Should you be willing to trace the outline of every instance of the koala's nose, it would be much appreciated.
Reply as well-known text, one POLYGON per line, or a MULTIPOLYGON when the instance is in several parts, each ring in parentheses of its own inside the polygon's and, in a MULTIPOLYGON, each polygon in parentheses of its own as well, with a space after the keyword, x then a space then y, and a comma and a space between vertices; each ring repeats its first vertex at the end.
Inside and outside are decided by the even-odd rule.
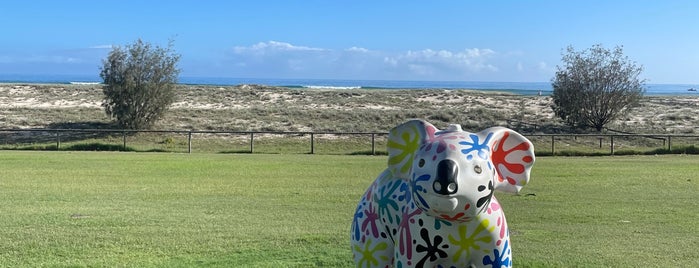
POLYGON ((458 186, 456 180, 458 173, 458 168, 457 164, 452 160, 446 159, 439 162, 437 166, 437 175, 435 180, 433 184, 433 188, 436 193, 444 195, 448 195, 456 193, 458 186))

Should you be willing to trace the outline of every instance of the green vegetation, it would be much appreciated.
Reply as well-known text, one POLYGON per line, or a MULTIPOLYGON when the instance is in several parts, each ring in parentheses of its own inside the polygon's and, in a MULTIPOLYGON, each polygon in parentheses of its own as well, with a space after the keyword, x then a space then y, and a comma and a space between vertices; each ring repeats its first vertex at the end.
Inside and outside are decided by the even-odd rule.
MULTIPOLYGON (((0 188, 2 217, 0 217, 0 267, 352 267, 348 233, 356 202, 371 182, 385 167, 385 157, 319 155, 181 154, 105 152, 41 152, 3 151, 0 155, 3 170, 0 188)), ((697 156, 627 156, 622 157, 566 158, 538 157, 530 182, 520 195, 497 194, 508 218, 512 238, 515 266, 520 267, 691 267, 699 265, 694 249, 699 247, 696 196, 699 186, 697 156)))
POLYGON ((177 66, 180 56, 174 53, 171 41, 168 48, 155 47, 139 39, 132 44, 128 45, 123 49, 119 47, 113 47, 107 58, 103 60, 100 76, 103 80, 103 91, 105 96, 103 105, 108 116, 115 119, 118 126, 127 129, 147 129, 163 116, 165 112, 176 99, 175 89, 179 72, 177 66))
POLYGON ((524 188, 521 196, 498 195, 507 216, 512 238, 515 265, 519 267, 697 267, 699 263, 694 248, 699 247, 699 241, 696 237, 699 227, 695 220, 699 212, 696 199, 699 183, 695 176, 699 171, 698 158, 694 156, 623 156, 619 157, 571 158, 539 158, 532 172, 532 183, 524 188))
MULTIPOLYGON (((154 126, 155 130, 339 132, 374 132, 387 133, 390 128, 411 118, 423 118, 443 129, 450 123, 460 123, 465 130, 478 131, 493 126, 504 126, 525 134, 534 142, 538 155, 608 155, 611 151, 611 140, 607 137, 600 140, 595 136, 580 136, 556 137, 552 148, 550 136, 535 136, 539 134, 586 134, 569 128, 551 110, 552 98, 544 96, 518 96, 505 93, 439 89, 419 90, 354 89, 348 90, 297 89, 253 85, 225 86, 178 85, 175 90, 178 100, 154 126)), ((121 133, 113 134, 80 132, 81 129, 120 129, 105 114, 101 105, 103 94, 101 85, 34 85, 0 84, 0 94, 7 97, 8 102, 0 102, 0 114, 2 130, 17 128, 32 130, 47 129, 73 129, 77 131, 59 135, 46 131, 24 132, 0 131, 0 148, 30 150, 115 150, 122 149, 144 152, 185 152, 189 150, 187 132, 178 132, 126 135, 126 147, 121 133)), ((617 131, 606 131, 602 134, 631 133, 655 134, 654 137, 616 137, 614 141, 614 154, 638 154, 695 153, 692 147, 699 147, 699 139, 692 137, 673 137, 671 143, 664 134, 694 135, 699 124, 699 114, 692 111, 699 109, 699 102, 696 96, 671 97, 646 97, 634 113, 622 116, 608 127, 617 131)), ((192 153, 250 153, 249 134, 192 134, 192 153)), ((284 153, 305 154, 311 152, 310 136, 291 134, 277 135, 265 134, 254 137, 253 152, 273 154, 284 153)), ((314 152, 318 154, 371 154, 371 137, 366 135, 338 136, 316 134, 314 152)), ((378 153, 385 151, 385 136, 377 135, 374 150, 378 153)))
POLYGON ((643 68, 638 66, 623 55, 622 48, 618 46, 612 51, 604 48, 600 43, 586 50, 576 51, 570 45, 562 58, 564 65, 559 66, 552 83, 553 89, 553 111, 570 126, 578 128, 593 128, 599 132, 607 125, 641 101, 645 90, 643 85, 644 81, 638 78, 643 68))
POLYGON ((182 267, 203 266, 226 267, 304 267, 315 266, 336 267, 349 266, 351 262, 348 238, 349 223, 358 197, 372 178, 380 172, 385 161, 379 157, 353 156, 213 155, 58 152, 5 152, 0 155, 3 171, 0 192, 3 197, 0 236, 0 267, 66 266, 111 267, 182 267), (335 189, 344 189, 339 193, 334 193, 335 189))

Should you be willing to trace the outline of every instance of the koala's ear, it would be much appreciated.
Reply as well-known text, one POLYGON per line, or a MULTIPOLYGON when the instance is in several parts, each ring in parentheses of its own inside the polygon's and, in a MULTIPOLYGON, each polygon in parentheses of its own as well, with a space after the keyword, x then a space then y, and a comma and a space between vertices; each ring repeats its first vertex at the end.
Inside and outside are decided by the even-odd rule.
POLYGON ((530 178, 530 171, 535 161, 534 146, 529 140, 520 134, 510 129, 501 127, 493 127, 480 132, 483 136, 492 135, 488 142, 489 147, 491 150, 491 160, 494 166, 496 172, 495 179, 495 189, 507 192, 518 193, 523 186, 527 184, 530 178))
POLYGON ((415 155, 422 145, 428 140, 432 139, 437 129, 431 124, 425 121, 415 119, 406 122, 393 128, 389 133, 387 144, 388 157, 388 168, 396 178, 407 179, 410 173, 415 155))

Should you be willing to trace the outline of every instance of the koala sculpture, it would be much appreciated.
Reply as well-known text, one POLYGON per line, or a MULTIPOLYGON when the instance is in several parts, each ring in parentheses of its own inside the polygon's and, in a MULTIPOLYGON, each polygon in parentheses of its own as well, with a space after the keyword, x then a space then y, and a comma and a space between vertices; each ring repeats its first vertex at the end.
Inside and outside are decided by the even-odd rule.
POLYGON ((511 267, 512 261, 508 228, 502 208, 493 194, 494 190, 517 193, 528 182, 535 157, 532 142, 516 132, 502 127, 494 127, 475 133, 463 131, 459 125, 450 125, 446 130, 439 130, 429 123, 421 120, 411 120, 392 129, 388 138, 388 167, 365 192, 357 206, 351 229, 351 246, 355 263, 361 267, 511 267))

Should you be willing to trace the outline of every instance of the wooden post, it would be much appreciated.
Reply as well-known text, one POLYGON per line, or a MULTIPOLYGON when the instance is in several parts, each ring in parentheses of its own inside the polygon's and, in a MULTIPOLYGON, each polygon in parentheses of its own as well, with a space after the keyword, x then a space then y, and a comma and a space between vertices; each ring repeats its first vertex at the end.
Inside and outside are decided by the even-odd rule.
POLYGON ((372 133, 371 136, 371 151, 372 155, 376 155, 375 148, 375 133, 372 133))
POLYGON ((254 134, 252 131, 250 134, 250 153, 252 154, 254 151, 254 134))
POLYGON ((60 150, 60 132, 58 131, 56 131, 56 149, 57 151, 60 150))
POLYGON ((553 134, 551 137, 551 152, 552 156, 555 155, 555 137, 553 134))
POLYGON ((610 138, 610 154, 613 155, 614 155, 614 135, 611 135, 610 138))
POLYGON ((188 133, 188 153, 191 154, 192 150, 192 133, 191 129, 188 133))
POLYGON ((127 147, 126 140, 126 131, 124 131, 122 132, 123 136, 123 151, 126 151, 127 147))
POLYGON ((309 153, 314 154, 314 133, 312 133, 310 134, 311 138, 310 140, 311 144, 311 152, 309 153))
POLYGON ((671 151, 671 136, 668 136, 668 143, 667 141, 668 149, 668 153, 672 152, 671 151))

